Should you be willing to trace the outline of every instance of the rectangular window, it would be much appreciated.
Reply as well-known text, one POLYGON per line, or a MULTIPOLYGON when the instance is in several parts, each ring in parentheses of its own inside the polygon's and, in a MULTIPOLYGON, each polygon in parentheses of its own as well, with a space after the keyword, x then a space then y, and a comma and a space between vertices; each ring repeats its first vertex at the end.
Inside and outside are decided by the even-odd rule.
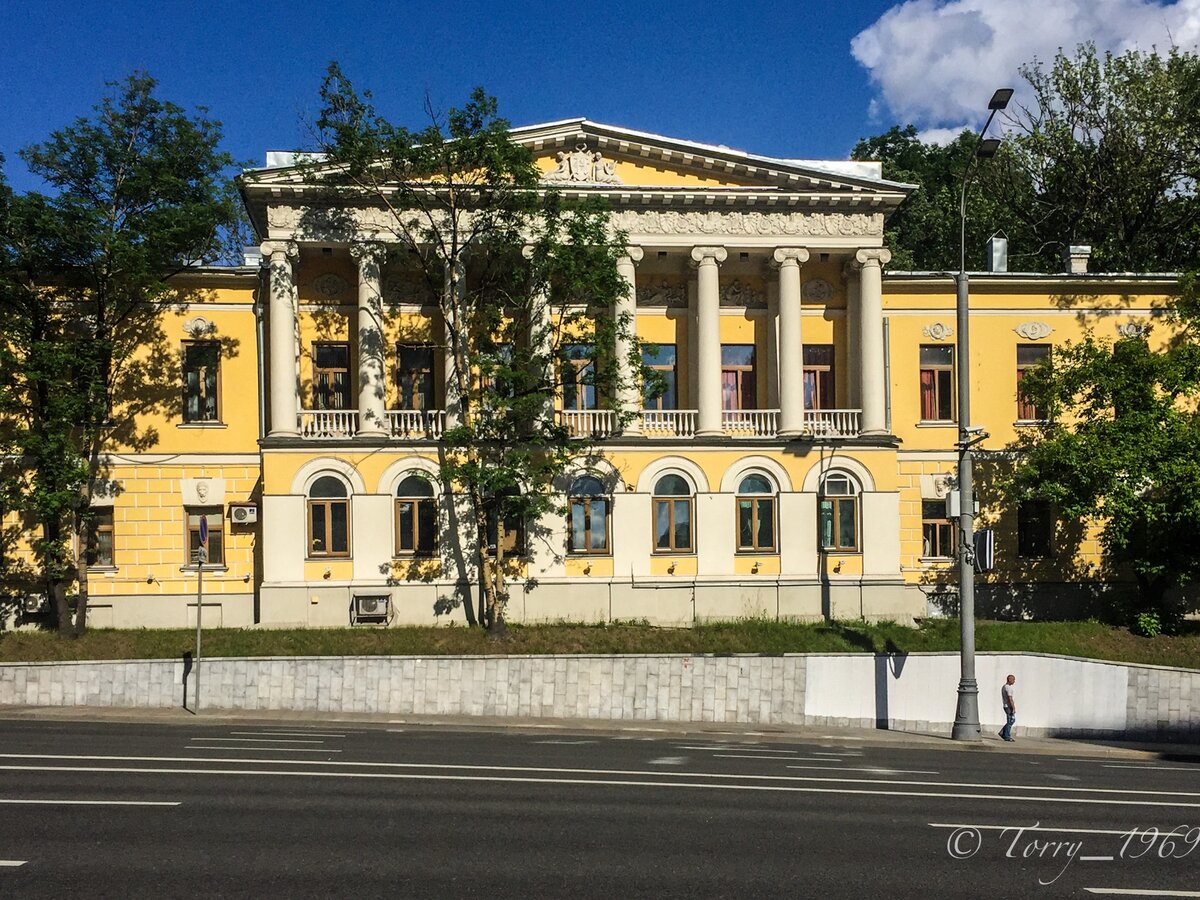
POLYGON ((308 503, 309 527, 309 557, 349 556, 349 502, 344 499, 310 499, 308 503))
POLYGON ((661 380, 662 394, 652 398, 647 390, 644 400, 644 409, 674 410, 678 408, 677 381, 677 349, 675 344, 659 344, 653 350, 643 349, 643 364, 656 372, 661 380))
POLYGON ((920 345, 920 397, 922 421, 954 421, 954 379, 953 375, 954 359, 954 350, 953 346, 933 345, 920 345))
POLYGON ((569 410, 591 410, 597 408, 597 397, 594 382, 594 369, 592 359, 592 347, 585 345, 568 345, 565 349, 565 359, 563 363, 563 408, 569 410))
POLYGON ((1047 417, 1046 412, 1024 395, 1021 388, 1022 381, 1027 371, 1033 369, 1049 358, 1051 349, 1050 345, 1041 345, 1019 344, 1017 348, 1017 421, 1044 421, 1047 417))
POLYGON ((1050 558, 1053 554, 1053 539, 1055 520, 1049 503, 1044 501, 1026 501, 1018 507, 1018 556, 1027 559, 1041 559, 1050 558))
POLYGON ((756 392, 755 351, 754 345, 721 345, 722 371, 722 404, 724 410, 748 410, 757 409, 756 392))
POLYGON ((339 410, 351 408, 350 355, 349 343, 340 342, 318 342, 313 345, 313 394, 314 409, 323 410, 339 410))
POLYGON ((397 555, 429 556, 435 554, 437 543, 437 514, 436 501, 432 498, 398 498, 396 502, 396 515, 397 555))
POLYGON ((206 518, 208 523, 208 550, 207 565, 224 565, 223 528, 223 511, 221 507, 190 507, 185 510, 187 525, 187 545, 188 551, 185 565, 195 565, 200 544, 200 523, 202 518, 206 518))
POLYGON ((215 341, 184 342, 183 349, 184 399, 183 416, 185 423, 219 421, 218 391, 219 359, 219 344, 215 341))
POLYGON ((431 345, 399 344, 397 350, 397 361, 396 378, 399 400, 399 408, 403 410, 434 410, 434 349, 431 345))
POLYGON ((90 549, 88 554, 87 563, 89 567, 114 567, 114 547, 113 510, 111 506, 104 508, 93 508, 90 523, 90 549))
POLYGON ((488 544, 489 555, 496 556, 498 542, 502 546, 506 558, 525 556, 526 551, 525 534, 525 524, 521 515, 510 510, 501 515, 500 504, 497 500, 488 504, 487 512, 488 544))
POLYGON ((922 502, 922 529, 923 539, 922 556, 926 558, 950 558, 954 556, 956 526, 946 515, 946 502, 942 500, 927 500, 922 502))
POLYGON ((572 553, 589 554, 608 554, 610 510, 607 497, 583 496, 571 498, 569 512, 570 521, 568 550, 572 553))
POLYGON ((737 497, 737 526, 738 542, 737 551, 742 552, 775 552, 775 497, 737 497))
POLYGON ((835 388, 835 371, 834 367, 835 353, 833 345, 804 345, 803 353, 804 406, 808 410, 836 409, 835 388))
POLYGON ((655 552, 690 552, 692 548, 692 498, 654 498, 655 552))

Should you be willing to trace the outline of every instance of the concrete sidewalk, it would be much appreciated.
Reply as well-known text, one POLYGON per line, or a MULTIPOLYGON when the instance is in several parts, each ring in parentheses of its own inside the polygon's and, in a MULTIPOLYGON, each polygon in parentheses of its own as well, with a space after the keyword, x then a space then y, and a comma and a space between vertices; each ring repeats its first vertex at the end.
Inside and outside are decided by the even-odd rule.
POLYGON ((399 716, 390 714, 284 711, 202 710, 199 715, 180 708, 149 708, 33 706, 0 706, 0 719, 56 721, 142 723, 186 727, 201 723, 323 724, 336 723, 366 727, 406 727, 463 731, 496 731, 508 733, 602 734, 621 737, 650 739, 673 736, 700 736, 737 742, 791 742, 834 741, 896 747, 991 753, 1182 760, 1200 762, 1200 746, 1193 744, 1030 737, 1007 743, 987 733, 980 742, 954 741, 947 735, 852 727, 739 725, 730 723, 629 722, 603 720, 462 716, 399 716))

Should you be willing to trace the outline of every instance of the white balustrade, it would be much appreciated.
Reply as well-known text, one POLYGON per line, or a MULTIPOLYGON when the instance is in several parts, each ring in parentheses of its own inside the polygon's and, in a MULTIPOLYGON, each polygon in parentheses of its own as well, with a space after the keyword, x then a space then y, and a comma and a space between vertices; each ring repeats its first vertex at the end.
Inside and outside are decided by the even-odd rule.
POLYGON ((641 412, 642 422, 642 433, 645 437, 655 438, 692 437, 695 433, 698 410, 658 410, 648 409, 641 412))
POLYGON ((745 410, 722 410, 722 428, 726 434, 735 437, 772 437, 777 434, 779 413, 778 409, 764 410, 749 409, 745 410))
POLYGON ((334 440, 354 437, 358 429, 358 410, 301 410, 298 417, 299 430, 302 438, 313 440, 334 440))
POLYGON ((612 436, 617 430, 617 414, 614 410, 593 409, 589 410, 560 410, 560 423, 567 428, 572 437, 581 438, 596 438, 612 436))
POLYGON ((444 410, 388 410, 388 417, 391 436, 396 437, 414 439, 439 439, 445 430, 445 420, 446 414, 444 410))
POLYGON ((853 437, 861 434, 861 409, 824 409, 822 410, 806 410, 804 414, 804 433, 817 437, 853 437))

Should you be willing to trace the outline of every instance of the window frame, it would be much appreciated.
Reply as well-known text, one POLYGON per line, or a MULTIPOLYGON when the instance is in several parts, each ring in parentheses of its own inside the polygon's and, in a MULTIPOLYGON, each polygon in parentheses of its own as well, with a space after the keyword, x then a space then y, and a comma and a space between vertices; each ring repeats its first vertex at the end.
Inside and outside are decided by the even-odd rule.
POLYGON ((415 473, 411 473, 401 478, 393 495, 394 558, 415 559, 437 557, 439 550, 438 493, 433 484, 415 473), (411 503, 413 507, 411 533, 412 549, 404 549, 402 539, 404 531, 401 526, 401 505, 405 503, 411 503), (432 533, 427 546, 422 547, 421 538, 422 507, 432 514, 432 533), (419 478, 429 484, 430 494, 400 493, 406 483, 414 478, 419 478))
POLYGON ((562 408, 566 411, 587 411, 600 409, 598 389, 594 382, 595 364, 595 348, 586 344, 570 344, 563 348, 562 363, 562 408), (586 351, 586 356, 574 355, 580 351, 586 351))
POLYGON ((306 492, 306 559, 312 560, 337 559, 350 558, 352 550, 351 487, 339 476, 326 472, 315 477, 306 492), (333 531, 333 508, 338 505, 344 506, 346 527, 345 541, 346 545, 344 550, 315 550, 317 541, 314 531, 314 509, 318 508, 324 509, 324 542, 327 546, 332 543, 333 531), (323 478, 330 478, 340 483, 345 493, 343 497, 312 497, 312 490, 323 478))
POLYGON ((957 398, 957 389, 955 371, 955 357, 956 349, 953 345, 937 344, 920 344, 919 349, 919 373, 918 396, 920 421, 928 423, 951 423, 957 420, 956 402, 957 398), (925 351, 934 349, 949 352, 949 363, 926 363, 923 358, 925 351), (940 413, 945 410, 948 415, 931 418, 926 416, 927 372, 929 376, 929 388, 933 396, 932 406, 935 412, 940 413), (943 388, 948 397, 943 405, 943 388))
MULTIPOLYGON (((183 341, 182 347, 183 400, 182 419, 184 424, 193 425, 222 424, 221 381, 220 376, 221 362, 219 341, 208 339, 183 341), (190 377, 193 371, 208 374, 203 365, 193 367, 189 358, 193 351, 207 351, 212 353, 212 369, 211 402, 213 411, 211 416, 201 413, 194 417, 190 413, 193 397, 190 377)), ((209 397, 210 391, 205 383, 206 379, 197 374, 197 391, 194 397, 198 408, 202 406, 209 397)))
POLYGON ((1048 501, 1038 500, 1026 500, 1019 504, 1017 510, 1017 557, 1025 561, 1050 560, 1055 557, 1055 538, 1057 519, 1053 507, 1048 501))
POLYGON ((674 472, 664 472, 658 476, 652 489, 651 530, 653 544, 652 553, 658 555, 669 555, 694 554, 696 530, 695 513, 695 488, 686 477, 674 472), (681 502, 687 510, 688 526, 688 542, 687 547, 676 545, 677 529, 676 510, 681 502), (670 476, 678 477, 690 491, 687 495, 671 494, 659 494, 658 489, 663 480, 670 476), (667 508, 667 535, 669 539, 669 547, 660 547, 657 533, 658 511, 661 505, 667 508))
POLYGON ((772 479, 760 472, 748 472, 742 475, 735 497, 735 550, 736 554, 751 555, 775 554, 779 553, 778 490, 772 479), (759 509, 762 504, 769 504, 771 511, 771 544, 767 546, 759 543, 760 529, 759 509), (752 543, 748 547, 741 542, 742 502, 750 502, 750 520, 752 543), (743 491, 744 483, 752 476, 762 477, 773 490, 769 493, 743 491))
POLYGON ((194 568, 199 565, 195 560, 195 549, 199 547, 199 515, 207 516, 209 525, 209 555, 204 567, 226 567, 227 552, 224 523, 224 509, 220 506, 184 506, 185 545, 185 568, 194 568), (214 533, 219 539, 219 558, 214 558, 212 550, 214 533), (195 526, 191 520, 197 518, 195 526))
POLYGON ((934 500, 922 499, 922 548, 921 559, 946 560, 956 558, 957 538, 957 523, 946 515, 945 500, 934 500), (938 515, 929 515, 934 507, 938 507, 938 515), (930 552, 945 549, 949 552, 930 552))
POLYGON ((347 341, 318 340, 312 342, 312 401, 314 410, 329 411, 354 410, 355 406, 351 388, 352 384, 351 375, 352 367, 351 344, 347 341), (328 348, 344 348, 346 362, 345 369, 317 365, 320 351, 328 348), (344 406, 326 405, 328 397, 339 396, 344 406), (339 372, 343 375, 342 388, 338 389, 336 376, 339 372))
POLYGON ((862 553, 861 486, 853 476, 843 471, 835 470, 825 474, 818 485, 817 532, 818 547, 821 552, 855 554, 862 553), (842 508, 846 505, 851 505, 854 525, 854 538, 853 545, 844 545, 839 542, 842 517, 842 508), (829 494, 826 486, 835 479, 844 479, 851 490, 848 494, 829 494), (833 541, 827 545, 823 538, 823 524, 827 517, 830 523, 830 533, 833 537, 833 541))
POLYGON ((399 342, 396 346, 396 359, 393 376, 397 392, 397 409, 408 411, 431 411, 436 409, 435 360, 435 346, 429 343, 399 342), (423 352, 428 354, 428 368, 405 364, 406 352, 423 352), (422 389, 419 395, 424 400, 424 404, 416 404, 417 397, 416 382, 418 378, 422 380, 422 389))
POLYGON ((802 381, 803 385, 805 410, 828 410, 837 409, 836 386, 836 349, 834 344, 805 344, 802 349, 803 361, 802 381), (829 355, 829 363, 809 362, 810 351, 827 350, 829 355))
POLYGON ((1027 372, 1035 368, 1051 357, 1052 345, 1046 344, 1020 343, 1016 345, 1016 384, 1017 422, 1023 424, 1039 424, 1047 422, 1049 419, 1044 410, 1039 410, 1035 404, 1023 396, 1021 385, 1022 380, 1027 372), (1020 361, 1022 350, 1031 350, 1042 351, 1038 360, 1032 363, 1020 361))
POLYGON ((649 359, 647 350, 643 349, 642 360, 645 367, 660 374, 669 387, 659 396, 651 399, 646 396, 645 387, 642 392, 643 410, 667 411, 679 410, 678 355, 678 347, 676 343, 664 344, 656 344, 656 350, 653 355, 655 362, 649 359), (657 361, 663 350, 669 348, 671 360, 669 364, 657 361), (666 405, 664 401, 671 396, 671 405, 666 405))
MULTIPOLYGON (((496 558, 499 542, 512 534, 512 549, 505 552, 505 559, 523 559, 528 555, 526 522, 523 517, 517 514, 506 515, 501 519, 497 502, 488 502, 486 511, 487 525, 487 551, 489 558, 496 558)), ((512 488, 502 493, 506 496, 519 496, 518 489, 512 488)))
POLYGON ((570 555, 587 556, 612 556, 612 497, 610 492, 581 493, 575 490, 577 484, 587 478, 595 481, 603 488, 603 481, 594 475, 580 475, 573 480, 568 493, 567 538, 567 550, 570 555), (603 547, 597 548, 592 546, 592 538, 596 531, 593 526, 592 503, 597 500, 604 503, 603 525, 604 533, 603 547), (584 527, 582 548, 574 546, 574 512, 577 506, 582 506, 584 527))
POLYGON ((114 508, 110 506, 103 507, 92 507, 89 511, 89 546, 87 564, 88 570, 108 570, 117 568, 115 540, 115 523, 114 508), (108 558, 106 562, 99 557, 101 534, 108 534, 108 558))
POLYGON ((721 383, 722 409, 726 411, 745 411, 758 409, 757 400, 757 346, 753 343, 723 344, 721 346, 721 383), (727 349, 750 348, 750 363, 725 363, 725 353, 727 349), (737 406, 726 406, 727 394, 727 376, 732 376, 733 400, 737 406))

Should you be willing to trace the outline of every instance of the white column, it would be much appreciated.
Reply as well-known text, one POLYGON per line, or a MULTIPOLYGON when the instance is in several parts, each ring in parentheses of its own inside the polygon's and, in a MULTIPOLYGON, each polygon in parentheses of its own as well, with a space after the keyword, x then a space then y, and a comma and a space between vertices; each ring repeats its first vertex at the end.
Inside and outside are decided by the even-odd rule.
MULTIPOLYGON (((545 366, 542 376, 546 392, 543 406, 542 417, 547 424, 554 423, 555 377, 554 349, 556 344, 553 312, 550 299, 545 290, 539 285, 532 288, 529 313, 530 349, 545 366)), ((522 252, 525 259, 532 261, 534 250, 533 245, 526 245, 522 252)))
POLYGON ((860 309, 859 322, 861 331, 860 346, 860 362, 862 373, 862 430, 864 434, 886 434, 886 399, 882 303, 882 265, 891 260, 890 251, 881 248, 859 249, 854 258, 861 268, 859 290, 860 309))
POLYGON ((727 257, 726 248, 717 246, 702 246, 692 248, 691 256, 697 266, 698 278, 697 307, 698 390, 697 436, 722 435, 721 362, 719 293, 718 267, 727 257))
POLYGON ((387 252, 381 244, 363 242, 351 246, 351 253, 358 262, 358 318, 357 341, 359 391, 358 400, 358 437, 381 437, 388 434, 389 428, 386 410, 386 389, 384 371, 384 344, 381 275, 381 266, 387 252))
POLYGON ((618 273, 625 282, 627 289, 618 297, 614 312, 617 322, 618 334, 615 347, 618 383, 616 405, 619 413, 632 416, 624 428, 624 434, 641 434, 641 410, 642 406, 640 384, 636 381, 631 358, 636 336, 636 265, 643 257, 644 253, 641 247, 629 246, 625 254, 617 259, 618 273))
MULTIPOLYGON (((453 329, 463 323, 456 323, 447 316, 443 322, 445 342, 444 369, 446 428, 453 428, 461 425, 461 402, 457 386, 457 366, 453 348, 453 329)), ((447 266, 445 274, 445 288, 446 294, 443 300, 443 312, 451 308, 461 314, 466 287, 466 261, 460 256, 453 265, 447 266)), ((458 335, 465 341, 466 335, 458 335)))
POLYGON ((845 352, 841 358, 835 361, 840 371, 844 373, 842 379, 846 385, 846 394, 836 405, 845 408, 861 408, 861 370, 859 362, 860 354, 859 342, 861 337, 860 320, 859 274, 855 264, 847 263, 843 270, 846 286, 845 352))
POLYGON ((298 248, 294 243, 285 241, 270 241, 262 244, 261 249, 264 258, 269 259, 269 303, 268 307, 270 352, 270 422, 269 435, 273 437, 293 437, 299 434, 298 422, 299 404, 297 371, 298 351, 296 335, 297 313, 293 269, 293 261, 298 258, 298 248))
POLYGON ((801 316, 801 289, 800 266, 809 259, 809 250, 802 248, 776 248, 772 259, 779 269, 779 398, 780 405, 779 436, 794 437, 802 434, 804 413, 803 392, 803 362, 801 316))
POLYGON ((767 387, 766 407, 770 409, 778 409, 780 400, 779 383, 779 288, 778 281, 768 279, 766 286, 767 306, 766 331, 766 365, 767 387))

